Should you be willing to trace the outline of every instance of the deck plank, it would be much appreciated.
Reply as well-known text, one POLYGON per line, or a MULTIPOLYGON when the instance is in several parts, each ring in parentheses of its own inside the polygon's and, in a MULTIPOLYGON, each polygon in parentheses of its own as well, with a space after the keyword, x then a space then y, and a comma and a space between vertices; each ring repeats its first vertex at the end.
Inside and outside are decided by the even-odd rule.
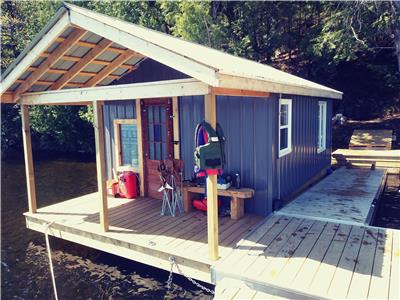
POLYGON ((353 226, 350 234, 337 267, 330 286, 328 292, 328 298, 343 299, 347 296, 348 291, 359 252, 365 229, 362 227, 353 226))
POLYGON ((393 235, 391 230, 380 229, 378 234, 377 247, 375 253, 374 265, 373 268, 371 281, 368 295, 368 299, 384 299, 388 298, 389 285, 390 281, 391 262, 392 246, 392 241, 393 235))
POLYGON ((270 260, 278 254, 280 250, 286 243, 295 231, 302 225, 303 219, 293 218, 288 225, 272 242, 258 257, 255 261, 244 270, 244 275, 249 277, 256 278, 261 274, 263 266, 269 263, 270 260))
POLYGON ((304 219, 299 227, 292 233, 287 242, 276 255, 275 258, 268 263, 263 266, 264 270, 259 273, 263 281, 271 282, 275 282, 278 276, 290 258, 295 252, 297 248, 300 244, 305 238, 308 232, 311 228, 315 221, 314 220, 304 219))
POLYGON ((305 237, 288 262, 281 272, 278 276, 277 280, 277 284, 281 286, 290 286, 290 285, 298 273, 307 257, 311 251, 317 241, 326 227, 332 226, 332 223, 327 224, 326 222, 315 222, 305 237))
POLYGON ((347 296, 350 299, 367 299, 368 293, 373 266, 376 247, 377 243, 378 233, 378 229, 373 229, 369 228, 365 230, 358 257, 347 296))
POLYGON ((304 262, 302 266, 291 285, 295 289, 301 290, 308 287, 311 283, 316 272, 317 272, 320 265, 333 239, 337 233, 339 229, 339 224, 328 223, 320 237, 315 244, 310 253, 304 262))
POLYGON ((317 295, 326 295, 327 292, 335 271, 348 239, 350 235, 351 226, 341 224, 340 227, 327 251, 325 256, 320 265, 318 270, 315 274, 313 280, 311 284, 307 290, 310 293, 317 295))

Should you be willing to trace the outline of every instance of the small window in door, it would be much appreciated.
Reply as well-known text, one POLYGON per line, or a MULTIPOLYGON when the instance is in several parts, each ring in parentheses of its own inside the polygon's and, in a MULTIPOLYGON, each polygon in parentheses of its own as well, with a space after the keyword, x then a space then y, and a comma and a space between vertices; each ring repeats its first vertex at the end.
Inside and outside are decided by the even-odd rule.
POLYGON ((149 159, 154 160, 163 160, 168 158, 167 143, 168 143, 167 136, 167 130, 168 132, 167 123, 167 116, 166 107, 162 105, 148 105, 148 121, 149 153, 149 159))

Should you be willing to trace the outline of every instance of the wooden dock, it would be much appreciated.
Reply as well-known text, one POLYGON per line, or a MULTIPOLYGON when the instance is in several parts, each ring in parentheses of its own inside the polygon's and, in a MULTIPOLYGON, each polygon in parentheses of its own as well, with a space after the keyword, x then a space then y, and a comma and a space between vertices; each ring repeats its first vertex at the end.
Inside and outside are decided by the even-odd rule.
MULTIPOLYGON (((166 216, 160 216, 161 201, 147 198, 140 198, 132 200, 108 198, 110 228, 109 232, 102 232, 99 223, 99 207, 98 194, 94 193, 38 209, 37 214, 25 213, 28 228, 44 233, 45 224, 53 221, 48 234, 67 240, 169 271, 171 266, 168 257, 173 256, 183 272, 192 277, 210 283, 212 282, 210 267, 214 262, 208 259, 207 230, 207 216, 201 212, 191 212, 178 217, 166 216)), ((241 220, 232 220, 228 217, 220 218, 219 223, 220 257, 226 257, 239 240, 245 236, 263 217, 253 215, 245 215, 241 220)))
POLYGON ((221 260, 213 269, 217 284, 217 299, 244 299, 241 295, 246 295, 246 299, 255 299, 259 297, 266 299, 286 298, 293 299, 305 298, 378 299, 400 299, 399 283, 400 279, 400 231, 388 229, 351 225, 285 216, 273 215, 265 220, 260 226, 245 238, 241 240, 231 254, 221 260), (239 280, 240 284, 227 286, 225 279, 239 280))

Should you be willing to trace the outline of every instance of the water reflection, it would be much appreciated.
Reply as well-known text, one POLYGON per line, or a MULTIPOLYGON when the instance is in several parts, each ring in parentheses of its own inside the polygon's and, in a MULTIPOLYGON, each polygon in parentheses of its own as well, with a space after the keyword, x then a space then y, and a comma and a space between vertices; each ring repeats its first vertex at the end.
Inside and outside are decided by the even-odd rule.
MULTIPOLYGON (((168 292, 166 285, 168 273, 157 269, 71 243, 52 238, 51 240, 59 299, 145 299, 180 298, 200 298, 211 299, 211 295, 206 295, 186 281, 183 277, 175 276, 173 288, 168 292)), ((2 274, 1 289, 2 299, 52 299, 52 289, 44 240, 44 235, 25 228, 25 221, 22 213, 28 210, 25 182, 24 164, 20 161, 8 161, 1 164, 1 232, 1 255, 2 274)), ((35 161, 35 166, 38 207, 44 206, 97 191, 95 163, 89 162, 77 162, 65 160, 35 161)))

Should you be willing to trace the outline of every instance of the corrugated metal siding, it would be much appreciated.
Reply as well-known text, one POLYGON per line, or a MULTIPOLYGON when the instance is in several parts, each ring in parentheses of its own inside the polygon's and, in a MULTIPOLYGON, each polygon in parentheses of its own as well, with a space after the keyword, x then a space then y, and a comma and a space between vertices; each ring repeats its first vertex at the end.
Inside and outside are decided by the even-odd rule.
POLYGON ((136 118, 135 100, 123 100, 121 101, 109 101, 105 102, 104 106, 103 111, 105 142, 106 171, 107 176, 108 180, 112 178, 112 170, 115 166, 114 139, 114 128, 113 123, 114 119, 132 119, 136 118))
MULTIPOLYGON (((218 96, 217 101, 217 119, 223 128, 226 138, 226 153, 227 163, 224 171, 231 173, 240 173, 243 186, 254 188, 256 192, 253 201, 245 201, 246 211, 266 215, 272 211, 273 180, 274 160, 274 147, 273 142, 275 134, 272 124, 273 115, 277 101, 270 99, 218 96)), ((197 97, 181 97, 179 102, 180 108, 181 157, 185 160, 185 176, 188 180, 192 176, 193 171, 194 132, 196 124, 204 119, 204 105, 203 96, 197 97)))
MULTIPOLYGON (((332 139, 331 133, 332 129, 331 121, 332 115, 332 100, 301 96, 286 95, 281 98, 292 99, 292 152, 278 159, 278 167, 279 165, 278 175, 280 179, 280 193, 276 194, 276 198, 283 198, 287 197, 298 189, 308 180, 314 176, 326 166, 330 163, 332 139), (327 101, 327 140, 326 151, 317 154, 318 118, 318 100, 327 101)), ((277 105, 275 114, 276 118, 275 125, 278 133, 278 119, 279 111, 277 105)), ((275 142, 278 143, 278 137, 275 142)))

